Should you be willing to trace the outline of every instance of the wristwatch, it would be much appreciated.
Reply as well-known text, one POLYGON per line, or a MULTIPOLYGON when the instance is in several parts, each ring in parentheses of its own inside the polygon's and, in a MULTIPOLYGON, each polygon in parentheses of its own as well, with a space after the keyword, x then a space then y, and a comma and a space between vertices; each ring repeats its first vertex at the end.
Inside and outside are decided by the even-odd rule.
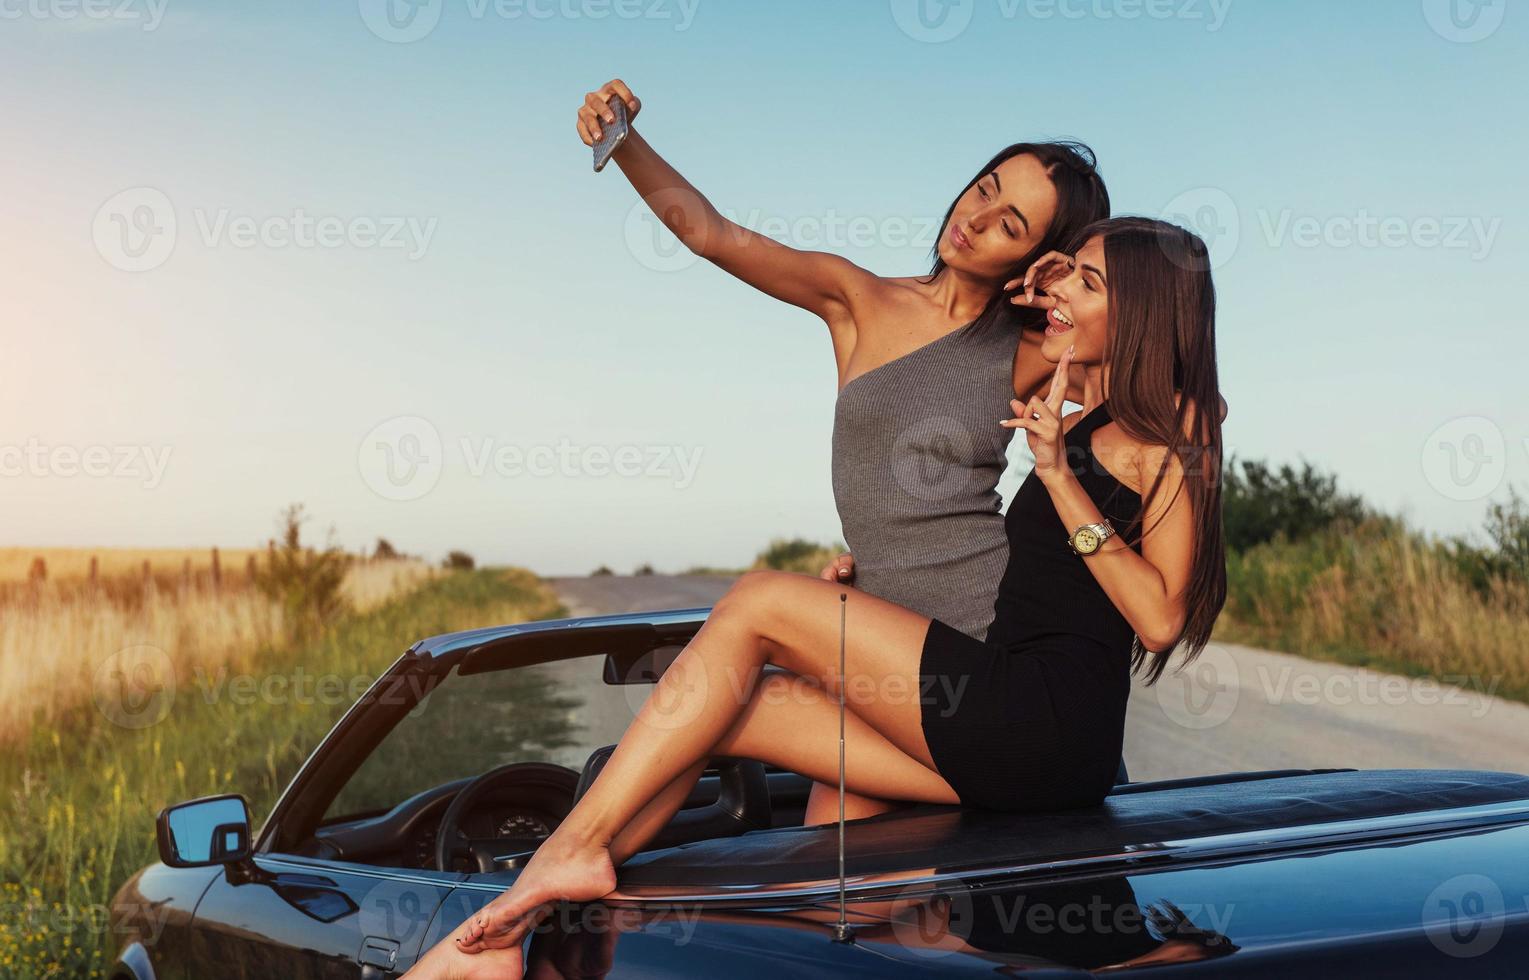
POLYGON ((1117 532, 1106 518, 1101 523, 1088 523, 1080 526, 1072 532, 1068 539, 1068 543, 1073 553, 1082 556, 1090 555, 1098 551, 1105 540, 1117 532))

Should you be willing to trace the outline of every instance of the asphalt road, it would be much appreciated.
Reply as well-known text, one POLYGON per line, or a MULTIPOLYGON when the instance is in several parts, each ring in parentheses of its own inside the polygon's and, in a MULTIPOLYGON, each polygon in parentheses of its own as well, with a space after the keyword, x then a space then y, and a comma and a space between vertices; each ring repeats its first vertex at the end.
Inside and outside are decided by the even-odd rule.
MULTIPOLYGON (((1136 680, 1128 709, 1125 757, 1133 781, 1236 771, 1294 768, 1461 768, 1529 772, 1529 706, 1494 697, 1491 677, 1411 678, 1231 644, 1212 643, 1197 662, 1177 676, 1171 672, 1151 688, 1136 680)), ((731 580, 710 576, 652 576, 549 579, 574 616, 711 605, 726 590, 731 580)), ((611 711, 613 742, 632 714, 611 711)))

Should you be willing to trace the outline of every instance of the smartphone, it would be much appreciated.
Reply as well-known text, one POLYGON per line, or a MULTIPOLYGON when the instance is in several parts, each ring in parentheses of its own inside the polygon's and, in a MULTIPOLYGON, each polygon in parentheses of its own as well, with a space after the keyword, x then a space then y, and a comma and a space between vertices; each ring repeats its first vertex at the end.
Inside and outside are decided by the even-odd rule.
POLYGON ((607 101, 616 116, 615 122, 605 123, 602 118, 600 122, 602 130, 601 138, 593 145, 594 163, 594 172, 601 172, 614 153, 626 141, 629 131, 627 108, 622 97, 616 96, 607 101))

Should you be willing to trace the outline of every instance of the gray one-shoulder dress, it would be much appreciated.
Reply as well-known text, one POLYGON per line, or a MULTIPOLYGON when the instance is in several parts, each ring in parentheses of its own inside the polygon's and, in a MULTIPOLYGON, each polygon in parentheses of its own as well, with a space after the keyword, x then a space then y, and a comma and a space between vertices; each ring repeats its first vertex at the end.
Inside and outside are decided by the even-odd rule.
POLYGON ((833 432, 832 481, 844 539, 855 560, 855 588, 939 620, 979 640, 994 619, 994 603, 1009 555, 997 486, 1006 465, 1005 451, 1014 431, 998 424, 1011 415, 1012 369, 1019 338, 1015 327, 1003 325, 980 327, 975 320, 903 356, 852 379, 837 395, 833 432))

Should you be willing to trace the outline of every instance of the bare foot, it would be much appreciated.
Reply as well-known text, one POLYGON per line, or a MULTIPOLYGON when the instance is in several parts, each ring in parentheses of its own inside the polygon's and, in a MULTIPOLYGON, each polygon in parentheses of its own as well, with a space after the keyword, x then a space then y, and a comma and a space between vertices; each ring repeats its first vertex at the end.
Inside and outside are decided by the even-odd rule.
POLYGON ((405 974, 405 980, 498 980, 517 980, 523 976, 524 966, 521 947, 517 945, 504 949, 488 950, 473 956, 462 951, 453 943, 442 939, 405 974))
POLYGON ((616 887, 616 875, 607 846, 579 840, 559 841, 556 832, 540 847, 512 886, 467 920, 457 932, 457 947, 467 953, 518 946, 529 928, 533 927, 552 910, 552 905, 559 900, 582 902, 602 898, 616 887))

